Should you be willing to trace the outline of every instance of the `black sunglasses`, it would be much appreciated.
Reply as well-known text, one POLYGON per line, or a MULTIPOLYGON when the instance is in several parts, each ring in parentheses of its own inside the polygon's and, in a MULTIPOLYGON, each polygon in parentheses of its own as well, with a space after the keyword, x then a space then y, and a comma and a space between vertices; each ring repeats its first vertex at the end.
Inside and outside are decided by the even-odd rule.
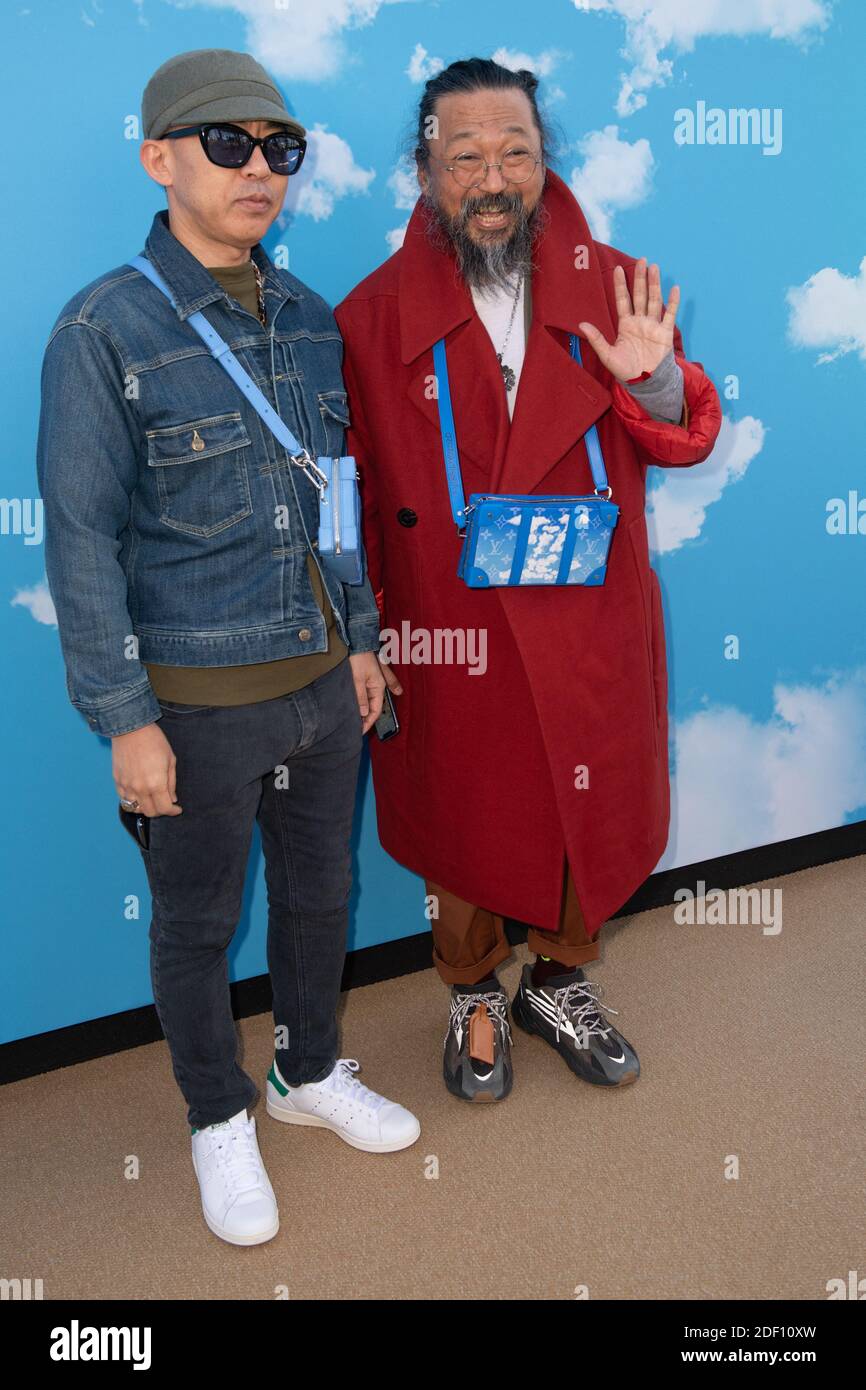
POLYGON ((167 131, 162 138, 173 139, 199 135, 203 149, 210 162, 222 168, 241 168, 248 162, 255 148, 260 146, 267 164, 273 173, 286 176, 294 175, 302 164, 306 150, 306 140, 284 131, 274 132, 257 139, 240 126, 232 124, 204 124, 167 131))

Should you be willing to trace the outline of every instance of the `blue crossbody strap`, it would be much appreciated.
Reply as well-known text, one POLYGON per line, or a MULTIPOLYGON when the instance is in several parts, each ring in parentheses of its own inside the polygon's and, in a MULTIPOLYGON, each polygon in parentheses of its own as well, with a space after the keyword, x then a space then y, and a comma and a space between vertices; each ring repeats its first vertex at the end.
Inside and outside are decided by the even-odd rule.
MULTIPOLYGON (((593 424, 584 436, 594 484, 597 491, 602 491, 608 489, 608 481, 596 425, 593 424)), ((578 337, 574 334, 570 334, 570 348, 572 357, 582 366, 578 337)))
MULTIPOLYGON (((433 345, 433 352, 439 420, 446 474, 453 518, 459 529, 466 525, 467 511, 456 437, 456 431, 449 382, 445 341, 443 337, 433 345)), ((609 486, 596 425, 592 424, 584 436, 594 484, 597 491, 605 491, 609 486)), ((571 356, 581 364, 578 336, 573 334, 569 336, 571 356)))
POLYGON ((440 430, 452 513, 456 525, 461 529, 466 523, 466 505, 457 445, 455 425, 450 391, 444 338, 434 344, 433 351, 440 430))
MULTIPOLYGON (((214 357, 243 392, 252 406, 291 456, 309 456, 238 361, 226 343, 201 312, 196 312, 188 316, 188 321, 201 337, 214 357)), ((136 256, 128 263, 143 274, 174 304, 171 292, 166 282, 149 260, 142 256, 136 256)))

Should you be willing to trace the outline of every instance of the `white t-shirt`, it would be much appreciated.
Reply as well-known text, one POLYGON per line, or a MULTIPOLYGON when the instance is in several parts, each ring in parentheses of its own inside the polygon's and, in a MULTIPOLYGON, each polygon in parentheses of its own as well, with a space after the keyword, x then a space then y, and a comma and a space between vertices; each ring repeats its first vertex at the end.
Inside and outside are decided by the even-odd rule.
MULTIPOLYGON (((496 353, 501 352, 506 336, 514 305, 514 289, 518 280, 515 275, 510 291, 471 288, 472 298, 478 313, 487 330, 496 353)), ((519 295, 510 332, 503 356, 503 364, 511 367, 515 374, 515 385, 506 395, 509 416, 512 417, 526 348, 524 309, 525 280, 521 277, 519 295)))

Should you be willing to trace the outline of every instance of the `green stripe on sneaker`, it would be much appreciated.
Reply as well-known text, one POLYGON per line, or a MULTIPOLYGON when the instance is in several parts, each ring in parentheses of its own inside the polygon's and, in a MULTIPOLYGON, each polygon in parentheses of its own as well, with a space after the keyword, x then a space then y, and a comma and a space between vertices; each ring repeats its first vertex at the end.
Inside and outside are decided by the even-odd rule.
POLYGON ((281 1096, 285 1097, 288 1093, 288 1088, 278 1077, 276 1071, 276 1065, 274 1061, 268 1074, 268 1079, 281 1096))

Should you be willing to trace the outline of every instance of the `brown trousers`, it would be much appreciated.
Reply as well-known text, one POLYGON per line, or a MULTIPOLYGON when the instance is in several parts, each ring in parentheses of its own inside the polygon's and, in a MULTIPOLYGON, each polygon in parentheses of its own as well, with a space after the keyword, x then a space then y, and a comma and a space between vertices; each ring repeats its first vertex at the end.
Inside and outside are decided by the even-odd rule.
MULTIPOLYGON (((492 972, 496 966, 509 957, 512 949, 505 935, 503 917, 465 901, 430 880, 425 880, 427 896, 438 898, 438 916, 431 919, 434 942, 433 961, 442 979, 449 984, 475 984, 492 972)), ((572 969, 599 958, 598 938, 589 938, 576 896, 573 880, 566 861, 564 868, 563 892, 558 930, 551 931, 530 927, 526 941, 531 951, 553 958, 572 969)))

